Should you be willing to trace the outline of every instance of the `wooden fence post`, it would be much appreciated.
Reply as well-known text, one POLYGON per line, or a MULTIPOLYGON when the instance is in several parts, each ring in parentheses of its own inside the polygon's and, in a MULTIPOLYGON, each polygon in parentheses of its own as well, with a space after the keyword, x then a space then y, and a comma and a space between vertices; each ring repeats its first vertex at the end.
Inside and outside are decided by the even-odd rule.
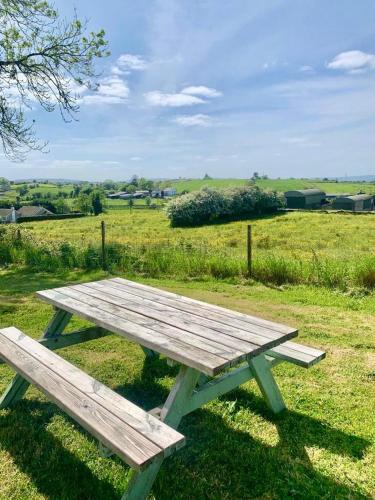
POLYGON ((105 270, 106 270, 107 266, 106 259, 105 237, 105 222, 103 221, 101 221, 101 236, 102 254, 102 269, 105 270))
POLYGON ((251 277, 252 273, 252 230, 251 225, 247 225, 247 268, 249 277, 251 277))

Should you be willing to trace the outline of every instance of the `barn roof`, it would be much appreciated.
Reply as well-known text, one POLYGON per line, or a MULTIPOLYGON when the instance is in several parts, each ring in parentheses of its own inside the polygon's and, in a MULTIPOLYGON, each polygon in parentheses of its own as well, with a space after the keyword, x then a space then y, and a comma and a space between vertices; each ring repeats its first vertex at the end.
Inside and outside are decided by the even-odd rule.
POLYGON ((311 188, 312 189, 292 190, 288 191, 284 193, 286 197, 291 196, 289 197, 300 196, 322 195, 325 196, 325 192, 319 189, 311 188))
POLYGON ((0 208, 0 217, 8 217, 10 215, 12 210, 7 208, 0 208))
POLYGON ((43 207, 35 206, 24 206, 17 210, 17 215, 20 217, 30 217, 46 215, 53 215, 53 213, 43 207))
POLYGON ((338 200, 344 200, 357 201, 361 201, 368 200, 373 198, 373 196, 368 194, 357 194, 359 195, 345 196, 339 197, 338 200))

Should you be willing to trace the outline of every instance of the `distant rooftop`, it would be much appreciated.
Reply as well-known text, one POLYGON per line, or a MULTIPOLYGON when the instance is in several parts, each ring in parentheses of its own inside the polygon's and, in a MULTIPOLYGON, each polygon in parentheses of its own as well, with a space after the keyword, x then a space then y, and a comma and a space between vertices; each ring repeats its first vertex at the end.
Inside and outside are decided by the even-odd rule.
POLYGON ((293 190, 292 190, 285 192, 285 196, 295 196, 302 195, 300 196, 319 195, 325 195, 325 192, 319 189, 313 188, 309 189, 293 190))

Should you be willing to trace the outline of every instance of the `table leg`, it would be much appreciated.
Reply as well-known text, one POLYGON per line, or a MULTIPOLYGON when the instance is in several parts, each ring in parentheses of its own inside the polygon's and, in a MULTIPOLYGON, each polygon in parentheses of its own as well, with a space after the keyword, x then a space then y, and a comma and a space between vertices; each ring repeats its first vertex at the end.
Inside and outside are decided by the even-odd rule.
POLYGON ((278 386, 273 376, 271 369, 272 365, 268 362, 263 354, 249 359, 248 362, 249 366, 260 389, 268 405, 274 413, 279 413, 286 408, 285 404, 278 386))
POLYGON ((159 357, 159 354, 157 352, 143 346, 141 346, 141 347, 143 351, 146 356, 146 357, 151 358, 155 358, 159 357))
MULTIPOLYGON (((167 424, 176 429, 185 413, 192 394, 197 384, 200 374, 200 372, 192 368, 182 366, 171 391, 161 411, 160 418, 167 424)), ((121 500, 141 500, 146 498, 155 480, 164 459, 159 457, 143 471, 138 472, 132 470, 128 488, 121 500)))
MULTIPOLYGON (((0 409, 9 407, 13 405, 23 397, 30 384, 21 375, 17 374, 15 376, 3 394, 0 399, 0 409)), ((60 336, 71 319, 72 314, 62 310, 56 309, 55 313, 48 325, 42 337, 43 339, 60 336)))

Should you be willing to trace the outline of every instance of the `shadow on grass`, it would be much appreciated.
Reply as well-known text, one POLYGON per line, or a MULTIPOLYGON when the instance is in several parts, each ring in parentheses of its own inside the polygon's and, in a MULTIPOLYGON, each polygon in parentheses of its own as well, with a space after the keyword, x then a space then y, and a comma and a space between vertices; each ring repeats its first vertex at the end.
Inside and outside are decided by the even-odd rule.
MULTIPOLYGON (((329 469, 333 457, 319 461, 319 470, 310 454, 331 452, 339 457, 345 456, 353 460, 360 460, 369 444, 365 439, 348 434, 318 420, 294 411, 288 410, 277 416, 272 414, 262 398, 242 389, 238 389, 220 400, 228 402, 229 411, 224 410, 216 413, 214 409, 200 409, 184 418, 179 429, 187 438, 187 446, 178 453, 166 460, 154 485, 153 494, 157 500, 187 499, 306 498, 367 498, 355 485, 349 486, 333 478, 333 472, 329 469), (271 423, 273 436, 253 437, 260 429, 246 428, 246 414, 249 410, 271 423)), ((111 499, 119 496, 119 491, 107 480, 102 480, 72 453, 62 447, 61 442, 44 428, 54 413, 59 412, 54 405, 24 400, 4 416, 0 416, 0 446, 7 449, 20 470, 30 476, 38 491, 48 498, 81 499, 111 499)), ((177 374, 178 369, 169 367, 164 360, 146 358, 143 369, 138 378, 131 383, 119 386, 115 390, 134 402, 148 409, 165 401, 169 391, 156 380, 177 374)))
POLYGON ((49 499, 84 499, 93 498, 118 499, 121 493, 115 490, 113 484, 105 480, 99 479, 81 460, 68 450, 63 447, 59 439, 46 429, 51 418, 58 413, 64 415, 51 403, 45 403, 33 400, 23 400, 9 410, 4 410, 5 414, 0 416, 0 447, 8 451, 12 460, 22 472, 29 476, 38 493, 49 499))
MULTIPOLYGON (((165 462, 156 482, 153 491, 157 499, 171 499, 169 492, 173 492, 173 499, 208 498, 212 499, 269 498, 368 498, 353 486, 348 486, 333 478, 328 466, 325 474, 319 470, 310 459, 309 453, 330 453, 340 457, 345 456, 355 461, 362 459, 370 442, 360 437, 348 434, 325 423, 298 412, 287 410, 276 416, 268 408, 264 399, 240 388, 219 399, 234 404, 234 410, 225 416, 206 409, 200 409, 184 418, 179 429, 187 438, 187 446, 176 455, 165 462), (246 411, 255 413, 273 425, 275 430, 275 445, 270 445, 252 436, 252 429, 243 432, 244 423, 237 420, 246 411)), ((118 386, 116 390, 134 402, 147 409, 157 406, 168 397, 168 391, 155 381, 156 377, 177 374, 177 368, 169 368, 163 360, 146 358, 142 374, 130 385, 118 386)))

